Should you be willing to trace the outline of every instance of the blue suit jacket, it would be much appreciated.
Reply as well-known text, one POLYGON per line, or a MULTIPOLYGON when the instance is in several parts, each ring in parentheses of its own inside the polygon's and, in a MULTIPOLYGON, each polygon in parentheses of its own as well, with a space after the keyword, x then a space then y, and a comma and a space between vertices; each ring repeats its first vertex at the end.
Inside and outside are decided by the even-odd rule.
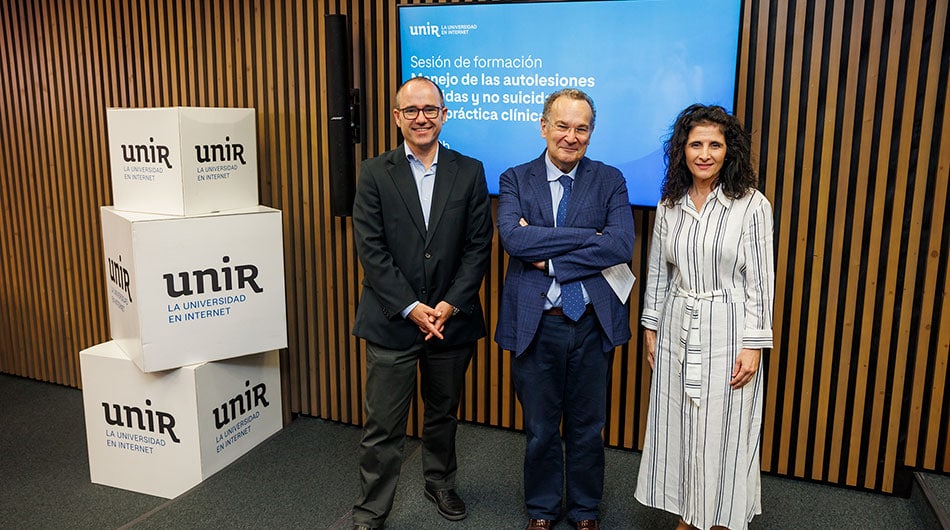
POLYGON ((622 304, 600 273, 604 268, 631 261, 634 238, 634 224, 625 181, 620 170, 585 157, 579 164, 564 226, 556 227, 550 189, 543 154, 538 159, 507 170, 501 175, 497 225, 501 241, 510 258, 507 270, 495 340, 501 347, 520 355, 531 343, 538 327, 552 278, 531 264, 537 261, 552 259, 555 278, 561 283, 579 279, 583 281, 604 334, 604 351, 628 341, 631 337, 628 304, 622 304), (528 226, 520 227, 520 218, 527 220, 528 226))

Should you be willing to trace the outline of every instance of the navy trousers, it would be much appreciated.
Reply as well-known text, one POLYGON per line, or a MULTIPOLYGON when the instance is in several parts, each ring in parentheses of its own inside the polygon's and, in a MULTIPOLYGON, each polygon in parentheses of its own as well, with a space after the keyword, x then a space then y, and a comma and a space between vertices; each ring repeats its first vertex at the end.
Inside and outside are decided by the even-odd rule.
POLYGON ((528 517, 553 520, 560 516, 566 481, 566 515, 572 522, 598 518, 604 480, 604 447, 602 434, 606 413, 606 387, 610 353, 602 350, 602 332, 595 315, 584 315, 576 324, 565 316, 543 315, 534 340, 525 352, 513 360, 513 377, 516 391, 523 408, 526 437, 526 451, 524 463, 524 491, 528 517), (560 429, 562 418, 564 423, 563 448, 560 429))

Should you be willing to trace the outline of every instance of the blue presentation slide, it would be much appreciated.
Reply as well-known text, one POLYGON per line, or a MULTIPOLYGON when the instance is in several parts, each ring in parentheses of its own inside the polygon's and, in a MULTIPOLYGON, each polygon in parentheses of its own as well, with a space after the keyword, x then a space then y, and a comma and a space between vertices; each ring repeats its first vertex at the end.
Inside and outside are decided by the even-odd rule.
POLYGON ((662 145, 677 114, 691 103, 719 104, 731 111, 734 101, 740 8, 739 0, 635 0, 498 4, 415 5, 399 7, 401 73, 403 80, 424 75, 439 83, 445 94, 449 117, 440 138, 446 146, 484 161, 490 193, 497 194, 499 175, 506 169, 540 156, 545 147, 539 124, 545 96, 561 88, 578 88, 588 93, 596 103, 596 120, 587 155, 619 168, 626 176, 631 204, 656 207, 665 168, 662 145))

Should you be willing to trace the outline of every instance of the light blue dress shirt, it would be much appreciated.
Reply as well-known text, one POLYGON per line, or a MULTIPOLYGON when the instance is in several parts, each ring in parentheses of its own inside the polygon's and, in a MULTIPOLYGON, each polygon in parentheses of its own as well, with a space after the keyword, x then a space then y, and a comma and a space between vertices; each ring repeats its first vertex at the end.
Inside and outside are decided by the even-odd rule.
MULTIPOLYGON (((430 215, 435 178, 440 146, 438 146, 432 164, 427 170, 424 165, 414 154, 411 150, 408 144, 404 144, 405 151, 416 185, 422 209, 425 224, 427 228, 430 215)), ((401 313, 403 318, 407 318, 413 308, 421 302, 415 301, 404 309, 401 313)))
MULTIPOLYGON (((552 163, 547 153, 545 157, 546 174, 551 194, 555 224, 557 217, 558 209, 563 193, 564 188, 558 180, 562 175, 566 175, 574 181, 578 165, 576 165, 569 173, 564 173, 552 163)), ((548 291, 543 309, 547 310, 552 308, 561 306, 561 285, 554 279, 548 291)), ((590 304, 590 299, 587 290, 581 283, 585 304, 590 304)), ((554 265, 553 260, 549 260, 548 265, 550 275, 554 276, 554 265)))

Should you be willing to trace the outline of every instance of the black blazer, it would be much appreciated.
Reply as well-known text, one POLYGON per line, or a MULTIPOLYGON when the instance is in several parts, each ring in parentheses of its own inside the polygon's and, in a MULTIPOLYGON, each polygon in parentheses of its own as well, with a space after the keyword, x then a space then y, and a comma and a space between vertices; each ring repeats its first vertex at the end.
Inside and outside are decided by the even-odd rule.
POLYGON ((489 260, 493 227, 483 165, 479 161, 443 147, 439 151, 428 230, 425 225, 417 188, 403 146, 362 163, 353 210, 353 222, 358 256, 364 272, 362 293, 352 334, 390 349, 406 349, 424 337, 416 325, 401 315, 401 311, 416 300, 433 307, 442 299, 460 309, 460 313, 448 319, 443 330, 444 340, 430 339, 432 343, 453 346, 479 339, 486 334, 479 291, 489 260))

